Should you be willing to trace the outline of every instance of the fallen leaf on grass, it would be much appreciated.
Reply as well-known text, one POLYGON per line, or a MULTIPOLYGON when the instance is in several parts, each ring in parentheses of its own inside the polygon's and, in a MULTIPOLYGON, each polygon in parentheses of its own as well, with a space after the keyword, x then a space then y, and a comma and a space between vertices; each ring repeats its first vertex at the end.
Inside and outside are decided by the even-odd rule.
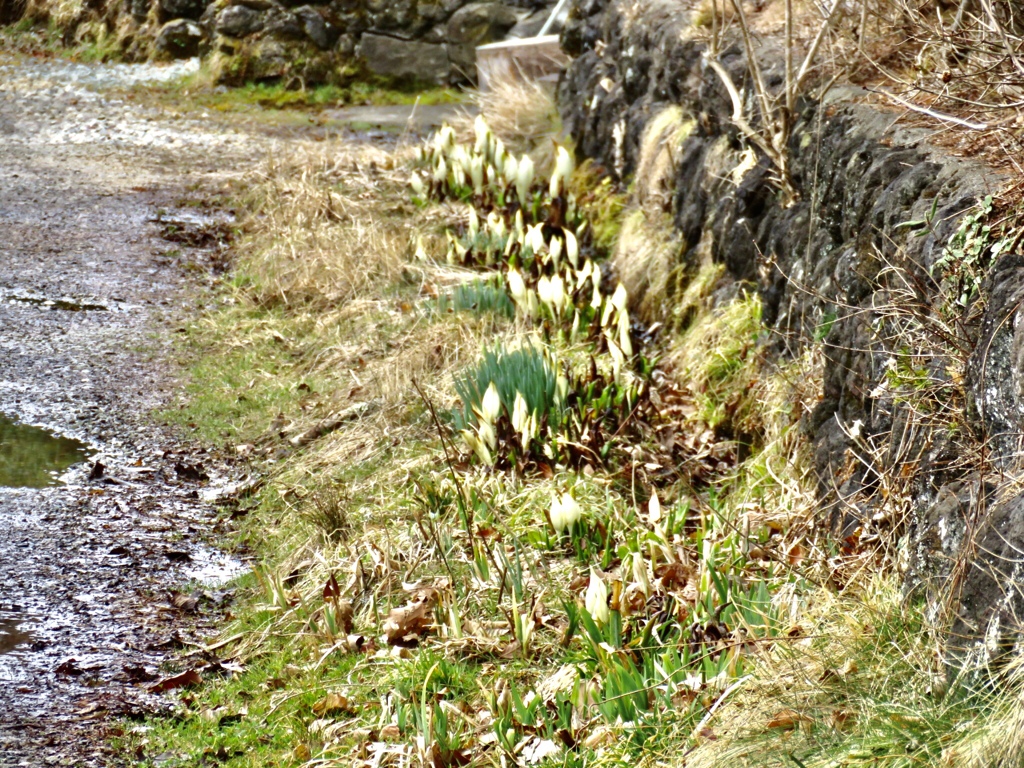
POLYGON ((325 601, 336 600, 341 597, 342 591, 334 573, 332 572, 323 589, 323 598, 325 601))
POLYGON ((828 668, 824 670, 819 679, 820 683, 835 679, 845 679, 858 671, 857 663, 853 660, 847 660, 839 670, 828 668))
POLYGON ((661 580, 663 590, 668 591, 680 588, 685 587, 694 575, 692 569, 680 563, 670 563, 657 566, 654 570, 655 578, 661 580))
POLYGON ((426 596, 404 606, 391 610, 382 627, 388 645, 409 645, 417 643, 421 637, 429 632, 432 628, 434 623, 433 610, 437 600, 436 593, 431 593, 426 596))
POLYGON ((523 748, 522 755, 528 765, 539 764, 548 758, 561 754, 563 750, 561 746, 548 739, 542 740, 537 736, 523 748))
POLYGON ((450 768, 468 765, 471 760, 470 754, 465 749, 444 749, 436 741, 427 749, 426 762, 432 768, 450 768))
POLYGON ((320 717, 331 713, 340 712, 346 714, 353 714, 354 712, 347 697, 342 694, 334 693, 329 693, 322 699, 316 703, 312 707, 314 714, 320 717))
POLYGON ((789 566, 795 567, 799 565, 805 558, 807 554, 807 549, 802 544, 797 543, 790 548, 787 554, 789 566))
POLYGON ((148 688, 147 690, 152 693, 160 693, 186 686, 197 685, 201 682, 201 677, 197 671, 193 670, 189 670, 180 674, 164 678, 148 688))
POLYGON ((192 595, 179 593, 172 595, 170 602, 173 607, 181 611, 188 613, 193 613, 197 611, 199 602, 198 598, 192 595))
POLYGON ((844 731, 851 723, 853 715, 849 711, 843 710, 834 710, 828 718, 828 724, 834 729, 838 731, 844 731))
POLYGON ((781 709, 767 724, 767 728, 789 730, 799 727, 806 727, 813 723, 813 720, 807 716, 790 709, 781 709))

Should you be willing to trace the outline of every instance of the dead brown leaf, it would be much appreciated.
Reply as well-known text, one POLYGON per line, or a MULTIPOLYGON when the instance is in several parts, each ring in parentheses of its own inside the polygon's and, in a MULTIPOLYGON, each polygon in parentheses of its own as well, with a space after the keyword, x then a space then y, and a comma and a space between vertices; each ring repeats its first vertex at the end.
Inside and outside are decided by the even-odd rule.
POLYGON ((805 558, 807 554, 807 548, 798 542, 790 548, 788 552, 788 562, 791 567, 799 566, 800 564, 805 558))
POLYGON ((665 591, 669 591, 685 587, 693 573, 691 569, 681 563, 668 563, 657 566, 654 570, 655 577, 661 581, 662 587, 665 591))
POLYGON ((323 597, 324 601, 337 600, 342 594, 340 586, 334 573, 332 572, 323 589, 323 597))
POLYGON ((391 610, 382 627, 388 645, 414 645, 425 635, 431 631, 434 625, 434 608, 438 600, 437 592, 432 590, 422 590, 415 600, 403 606, 391 610))
POLYGON ((201 682, 201 675, 195 670, 189 670, 180 674, 164 678, 148 688, 149 692, 154 693, 160 693, 182 687, 197 685, 201 682))
POLYGON ((314 714, 320 717, 333 713, 354 714, 354 710, 351 703, 345 695, 338 693, 330 693, 314 704, 312 708, 314 714))
POLYGON ((813 723, 813 720, 807 716, 790 709, 782 709, 776 713, 772 719, 768 722, 766 727, 770 729, 775 729, 790 730, 799 727, 807 726, 813 723))

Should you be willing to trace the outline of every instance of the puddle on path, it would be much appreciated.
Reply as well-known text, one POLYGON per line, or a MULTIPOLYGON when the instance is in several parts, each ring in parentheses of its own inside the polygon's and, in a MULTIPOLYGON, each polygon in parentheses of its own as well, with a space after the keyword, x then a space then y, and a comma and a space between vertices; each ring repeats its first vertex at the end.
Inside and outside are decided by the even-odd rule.
POLYGON ((21 646, 30 642, 32 638, 29 633, 19 628, 25 619, 9 612, 0 611, 0 655, 9 653, 21 646))
POLYGON ((208 587, 222 587, 246 570, 247 566, 229 554, 200 545, 190 553, 190 565, 185 571, 185 577, 208 587))
POLYGON ((102 304, 83 302, 67 298, 52 299, 43 297, 12 295, 4 297, 8 303, 28 304, 46 309, 76 312, 87 311, 109 311, 110 307, 102 304))
POLYGON ((41 428, 18 424, 0 414, 0 487, 41 488, 57 484, 61 473, 72 465, 84 461, 87 456, 87 447, 79 441, 54 435, 41 428))

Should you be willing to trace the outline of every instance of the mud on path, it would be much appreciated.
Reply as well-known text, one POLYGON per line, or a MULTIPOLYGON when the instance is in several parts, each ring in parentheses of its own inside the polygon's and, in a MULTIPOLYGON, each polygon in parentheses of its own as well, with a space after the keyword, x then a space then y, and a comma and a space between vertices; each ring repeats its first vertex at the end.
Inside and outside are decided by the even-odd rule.
MULTIPOLYGON (((175 209, 187 188, 244 170, 267 152, 269 140, 188 119, 171 120, 101 94, 94 87, 125 84, 145 71, 92 68, 62 62, 6 59, 0 53, 0 437, 24 434, 10 423, 35 425, 82 443, 61 483, 42 488, 0 487, 0 767, 133 764, 135 755, 113 755, 105 743, 121 716, 143 714, 167 705, 147 689, 167 673, 160 665, 186 642, 195 640, 230 599, 222 578, 240 565, 203 543, 223 513, 209 500, 232 479, 232 469, 152 426, 150 412, 174 401, 174 370, 168 363, 173 327, 188 311, 191 278, 180 261, 202 261, 202 252, 174 253, 175 246, 160 238, 160 218, 190 220, 186 210, 175 209)), ((41 462, 46 456, 47 435, 35 432, 41 444, 0 446, 0 486, 4 461, 41 462)))

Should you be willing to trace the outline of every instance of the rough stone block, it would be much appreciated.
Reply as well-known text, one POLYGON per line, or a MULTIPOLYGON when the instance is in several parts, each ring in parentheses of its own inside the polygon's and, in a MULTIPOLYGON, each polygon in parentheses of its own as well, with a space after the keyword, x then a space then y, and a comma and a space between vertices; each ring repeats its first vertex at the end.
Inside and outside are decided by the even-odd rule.
POLYGON ((192 21, 184 19, 177 19, 167 23, 160 29, 155 42, 156 50, 172 58, 190 58, 197 55, 205 36, 200 26, 192 21))
POLYGON ((217 15, 215 28, 217 32, 230 37, 241 38, 262 30, 264 25, 263 18, 259 11, 245 5, 233 5, 225 8, 217 15))
POLYGON ((451 67, 445 45, 423 43, 416 41, 402 40, 383 35, 367 33, 362 36, 357 52, 372 72, 383 76, 442 84, 448 81, 451 74, 451 67))

